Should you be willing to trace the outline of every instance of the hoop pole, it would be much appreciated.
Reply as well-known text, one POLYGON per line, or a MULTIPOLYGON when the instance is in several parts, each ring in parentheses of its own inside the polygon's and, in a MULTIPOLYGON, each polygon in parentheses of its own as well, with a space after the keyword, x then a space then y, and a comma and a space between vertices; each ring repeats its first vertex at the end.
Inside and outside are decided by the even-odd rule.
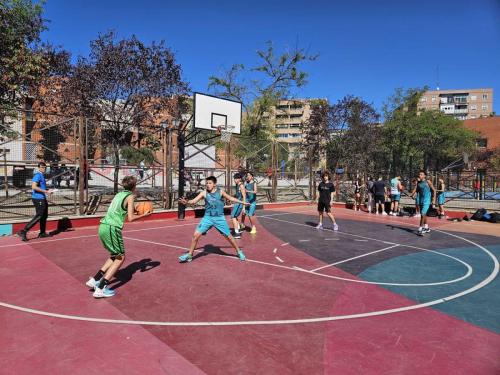
MULTIPOLYGON (((179 165, 178 188, 178 197, 180 198, 184 196, 184 186, 185 180, 184 175, 185 163, 184 165, 185 159, 185 136, 184 131, 181 127, 178 134, 178 161, 179 165)), ((178 220, 184 220, 185 216, 185 206, 179 202, 178 205, 178 220)))

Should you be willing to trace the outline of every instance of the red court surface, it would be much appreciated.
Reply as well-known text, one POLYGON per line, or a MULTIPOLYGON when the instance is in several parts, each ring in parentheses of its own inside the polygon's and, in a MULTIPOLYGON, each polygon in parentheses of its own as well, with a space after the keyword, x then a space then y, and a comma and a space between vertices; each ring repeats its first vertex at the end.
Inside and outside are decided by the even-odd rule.
POLYGON ((340 231, 318 231, 313 228, 314 207, 304 206, 258 212, 257 236, 247 233, 238 241, 248 258, 246 262, 239 261, 227 242, 214 230, 201 238, 196 258, 190 264, 179 264, 176 258, 186 250, 199 219, 191 218, 181 222, 173 219, 127 224, 124 231, 127 259, 113 286, 118 293, 114 298, 95 300, 84 283, 97 271, 107 257, 97 238, 97 227, 81 228, 52 237, 23 243, 16 237, 3 238, 0 243, 0 325, 0 373, 9 374, 405 374, 500 374, 500 332, 494 318, 500 310, 494 293, 499 291, 497 249, 500 245, 494 225, 474 230, 478 223, 454 223, 432 219, 431 227, 437 229, 429 237, 419 238, 413 232, 418 219, 374 216, 342 209, 336 210, 340 231), (389 277, 385 284, 365 279, 370 272, 389 277), (438 252, 447 257, 435 262, 427 261, 438 252), (400 293, 398 288, 410 288, 411 294, 400 293), (393 270, 396 281, 389 279, 393 270))

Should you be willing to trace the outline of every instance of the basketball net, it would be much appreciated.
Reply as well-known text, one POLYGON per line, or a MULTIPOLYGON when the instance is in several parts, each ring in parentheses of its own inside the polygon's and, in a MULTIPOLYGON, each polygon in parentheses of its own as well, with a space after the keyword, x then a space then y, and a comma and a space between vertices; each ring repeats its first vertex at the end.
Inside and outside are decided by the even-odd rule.
POLYGON ((221 136, 221 141, 225 143, 230 143, 232 134, 232 130, 233 131, 235 127, 230 125, 227 125, 226 128, 219 127, 219 131, 221 136))

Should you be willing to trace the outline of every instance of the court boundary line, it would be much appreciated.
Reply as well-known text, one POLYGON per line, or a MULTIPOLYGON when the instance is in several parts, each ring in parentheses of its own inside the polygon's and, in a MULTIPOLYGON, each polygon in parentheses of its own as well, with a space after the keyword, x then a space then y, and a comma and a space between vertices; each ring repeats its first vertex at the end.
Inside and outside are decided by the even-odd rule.
MULTIPOLYGON (((469 239, 439 230, 435 231, 460 239, 477 247, 488 255, 492 259, 494 267, 491 273, 484 279, 470 288, 460 292, 444 297, 423 303, 395 308, 362 313, 332 316, 311 318, 278 320, 245 321, 213 322, 163 322, 128 320, 122 320, 98 318, 86 317, 54 313, 9 304, 0 301, 0 306, 33 314, 58 318, 90 322, 120 324, 155 326, 228 326, 267 325, 290 324, 300 324, 326 322, 370 317, 410 311, 432 306, 456 299, 468 294, 472 293, 484 287, 493 281, 497 276, 500 270, 500 265, 496 256, 483 246, 469 239)), ((273 265, 280 267, 290 269, 285 266, 273 265)), ((292 269, 300 271, 300 269, 294 268, 292 269)))

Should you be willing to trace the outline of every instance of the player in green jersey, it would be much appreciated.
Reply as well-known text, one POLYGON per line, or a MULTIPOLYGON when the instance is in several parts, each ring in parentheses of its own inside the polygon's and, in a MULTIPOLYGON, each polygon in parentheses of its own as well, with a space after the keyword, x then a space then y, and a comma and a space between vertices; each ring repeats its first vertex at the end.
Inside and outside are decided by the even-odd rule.
POLYGON ((136 189, 137 179, 132 176, 127 176, 122 181, 122 185, 124 190, 115 195, 104 218, 101 219, 98 233, 101 241, 104 247, 110 254, 110 256, 94 277, 90 278, 85 285, 94 289, 93 297, 100 298, 111 297, 115 295, 115 291, 109 288, 109 283, 123 263, 125 259, 125 252, 122 234, 122 230, 126 217, 131 222, 146 216, 150 215, 150 213, 139 215, 134 214, 134 197, 136 189))

